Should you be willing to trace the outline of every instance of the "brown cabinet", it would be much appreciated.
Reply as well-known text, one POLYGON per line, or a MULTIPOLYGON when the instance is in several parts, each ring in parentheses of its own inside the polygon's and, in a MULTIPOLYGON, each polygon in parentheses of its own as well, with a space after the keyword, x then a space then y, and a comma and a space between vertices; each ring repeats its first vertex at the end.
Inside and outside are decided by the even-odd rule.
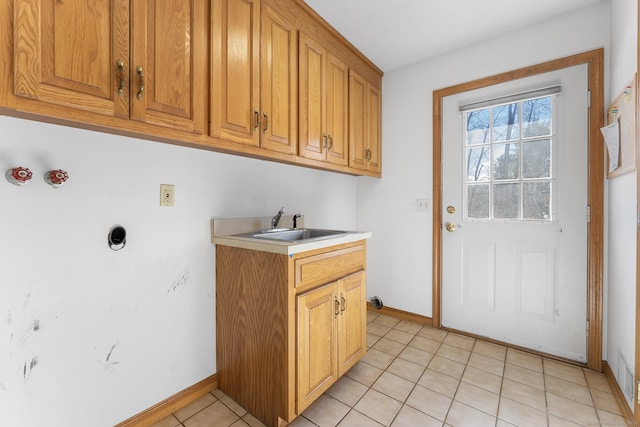
POLYGON ((9 59, 0 63, 0 106, 5 114, 102 131, 242 155, 355 175, 381 177, 380 126, 380 92, 382 72, 321 18, 302 0, 64 0, 8 0, 0 15, 0 42, 1 57, 9 59))
POLYGON ((365 274, 363 270, 337 281, 301 294, 297 298, 297 410, 299 414, 312 403, 364 356, 366 349, 366 307, 365 274))
POLYGON ((204 118, 203 104, 205 62, 200 55, 206 43, 203 2, 174 0, 161 1, 143 0, 132 2, 125 0, 68 0, 64 1, 14 0, 15 39, 14 44, 14 92, 16 96, 36 99, 61 106, 113 116, 133 119, 148 123, 195 132, 202 132, 204 118))
POLYGON ((299 84, 300 88, 299 119, 299 155, 310 159, 323 161, 338 165, 347 165, 348 119, 348 68, 343 62, 305 34, 301 32, 299 38, 299 84))
POLYGON ((267 149, 287 154, 295 154, 297 145, 297 62, 296 29, 294 24, 266 3, 261 5, 260 0, 214 0, 212 4, 211 89, 210 101, 211 107, 211 135, 233 142, 267 149))
POLYGON ((350 149, 349 166, 353 168, 381 174, 381 101, 380 90, 351 69, 349 75, 349 145, 350 149))
POLYGON ((365 240, 291 255, 279 254, 221 245, 216 245, 216 339, 218 384, 222 390, 264 423, 271 427, 290 422, 306 408, 366 353, 366 292, 365 269, 366 265, 365 240))

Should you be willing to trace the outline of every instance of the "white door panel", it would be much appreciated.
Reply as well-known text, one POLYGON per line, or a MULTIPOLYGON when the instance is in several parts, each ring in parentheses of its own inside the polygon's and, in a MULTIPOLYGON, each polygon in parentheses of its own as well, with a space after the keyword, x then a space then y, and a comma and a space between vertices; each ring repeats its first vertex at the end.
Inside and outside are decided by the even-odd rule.
MULTIPOLYGON (((586 361, 587 261, 588 108, 587 101, 587 65, 580 65, 566 69, 447 97, 443 99, 442 183, 443 227, 450 223, 456 230, 442 230, 442 325, 494 339, 580 361, 586 361), (551 200, 549 209, 552 220, 478 220, 465 216, 465 156, 469 155, 464 146, 465 131, 464 114, 459 111, 461 104, 559 84, 563 91, 555 96, 551 158, 551 200)), ((488 185, 492 190, 498 194, 498 185, 488 185)))

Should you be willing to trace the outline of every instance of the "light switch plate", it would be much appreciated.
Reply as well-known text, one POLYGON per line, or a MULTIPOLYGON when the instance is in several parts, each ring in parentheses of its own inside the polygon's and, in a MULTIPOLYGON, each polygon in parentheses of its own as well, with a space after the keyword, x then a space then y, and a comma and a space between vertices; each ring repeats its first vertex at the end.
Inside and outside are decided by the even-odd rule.
POLYGON ((175 190, 174 185, 170 184, 160 184, 160 207, 174 207, 174 202, 175 190))
POLYGON ((417 211, 420 212, 429 211, 430 205, 430 200, 428 199, 417 199, 417 211))

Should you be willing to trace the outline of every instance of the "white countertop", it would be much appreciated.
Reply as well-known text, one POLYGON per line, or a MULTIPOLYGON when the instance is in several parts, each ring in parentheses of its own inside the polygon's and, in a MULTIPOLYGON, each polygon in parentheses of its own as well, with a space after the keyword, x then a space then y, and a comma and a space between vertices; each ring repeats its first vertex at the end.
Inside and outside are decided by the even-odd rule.
MULTIPOLYGON (((212 219, 212 243, 246 249, 289 255, 298 253, 367 239, 373 236, 371 232, 351 231, 347 231, 343 234, 319 239, 312 239, 309 241, 299 241, 295 242, 272 240, 240 236, 236 234, 240 234, 264 229, 264 223, 268 224, 270 220, 270 218, 226 218, 220 219, 216 218, 212 219)), ((302 222, 304 218, 299 219, 300 228, 303 228, 302 222)))
POLYGON ((372 236, 372 232, 348 232, 339 236, 304 242, 293 242, 270 240, 246 237, 232 236, 213 236, 213 243, 218 244, 235 247, 289 255, 346 243, 367 239, 372 236))

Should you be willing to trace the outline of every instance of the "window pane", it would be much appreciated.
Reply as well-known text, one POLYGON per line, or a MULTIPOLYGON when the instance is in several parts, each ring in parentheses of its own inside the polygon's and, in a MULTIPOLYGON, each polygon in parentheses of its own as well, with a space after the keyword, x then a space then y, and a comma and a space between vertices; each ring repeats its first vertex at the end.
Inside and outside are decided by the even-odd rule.
POLYGON ((465 186, 464 190, 466 198, 465 217, 470 219, 523 220, 552 221, 552 215, 553 152, 555 144, 552 133, 554 125, 553 121, 554 95, 524 100, 502 105, 497 104, 482 109, 465 112, 466 127, 464 139, 465 153, 465 186))
POLYGON ((489 112, 488 108, 483 110, 473 111, 467 113, 467 144, 472 145, 485 144, 489 142, 489 112))
POLYGON ((488 181, 489 179, 490 168, 489 151, 490 153, 489 146, 482 146, 484 147, 479 147, 467 149, 467 182, 488 181))
POLYGON ((493 177, 495 180, 516 179, 519 177, 519 143, 509 143, 507 144, 495 144, 493 152, 493 177))
POLYGON ((523 143, 523 178, 546 178, 550 177, 551 150, 551 145, 550 140, 540 140, 523 143))
POLYGON ((494 184, 493 188, 494 190, 494 217, 504 219, 515 218, 519 218, 520 184, 494 184))
POLYGON ((504 105, 492 108, 494 116, 493 121, 493 141, 496 142, 513 140, 519 138, 519 126, 518 103, 504 105))
POLYGON ((489 218, 489 184, 468 185, 467 212, 467 216, 470 218, 484 219, 489 218))
POLYGON ((525 182, 523 185, 523 217, 527 219, 550 220, 551 217, 550 212, 550 182, 525 182))
POLYGON ((531 137, 551 135, 551 97, 540 98, 528 100, 523 102, 523 137, 531 137))

